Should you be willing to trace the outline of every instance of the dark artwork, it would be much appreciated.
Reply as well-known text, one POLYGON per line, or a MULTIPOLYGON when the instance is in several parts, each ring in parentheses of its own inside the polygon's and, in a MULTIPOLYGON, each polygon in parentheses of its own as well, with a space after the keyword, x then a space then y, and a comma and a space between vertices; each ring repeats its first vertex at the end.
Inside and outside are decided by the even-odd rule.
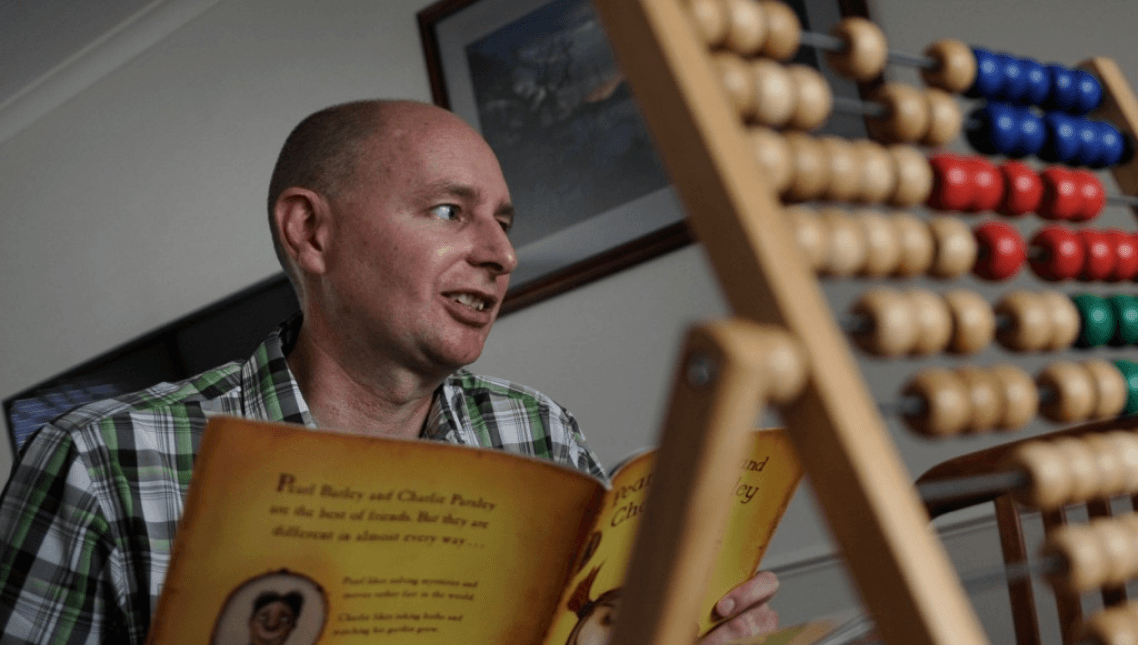
POLYGON ((618 70, 601 24, 588 0, 555 0, 465 47, 482 132, 498 156, 519 215, 510 238, 518 247, 667 186, 667 179, 626 83, 618 70))

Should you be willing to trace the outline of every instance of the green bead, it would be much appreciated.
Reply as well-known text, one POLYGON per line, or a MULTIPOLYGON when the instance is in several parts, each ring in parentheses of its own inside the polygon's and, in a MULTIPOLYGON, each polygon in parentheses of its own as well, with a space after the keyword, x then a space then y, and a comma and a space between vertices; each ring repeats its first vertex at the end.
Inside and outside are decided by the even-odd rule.
POLYGON ((1098 347, 1107 344, 1115 334, 1116 326, 1114 311, 1104 298, 1091 294, 1081 294, 1071 297, 1080 314, 1081 324, 1079 339, 1079 345, 1086 347, 1098 347))
POLYGON ((1138 413, 1138 363, 1129 360, 1119 359, 1114 362, 1126 381, 1128 393, 1124 413, 1128 415, 1138 413))
POLYGON ((1117 328, 1111 343, 1115 345, 1133 345, 1138 343, 1138 298, 1123 294, 1118 294, 1107 298, 1115 316, 1117 328))

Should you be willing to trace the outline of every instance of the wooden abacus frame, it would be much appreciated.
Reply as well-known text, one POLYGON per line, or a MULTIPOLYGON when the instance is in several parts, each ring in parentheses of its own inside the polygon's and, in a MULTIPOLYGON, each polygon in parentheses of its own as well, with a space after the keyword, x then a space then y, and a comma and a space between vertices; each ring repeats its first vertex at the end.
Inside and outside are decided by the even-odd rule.
MULTIPOLYGON (((596 0, 614 47, 683 202, 696 238, 704 245, 729 304, 737 316, 784 328, 802 343, 809 380, 802 395, 780 410, 847 564, 885 643, 892 645, 978 645, 988 641, 915 492, 911 480, 814 276, 798 253, 790 225, 782 218, 779 197, 766 185, 738 117, 718 83, 704 44, 697 36, 683 0, 596 0)), ((692 635, 683 629, 661 630, 660 624, 681 625, 694 623, 695 615, 663 616, 661 611, 684 613, 684 607, 667 602, 676 585, 699 578, 700 557, 671 548, 672 563, 640 552, 659 550, 660 536, 641 536, 628 578, 615 643, 690 643, 692 635)), ((1097 58, 1085 64, 1103 80, 1105 103, 1099 112, 1133 137, 1138 119, 1138 102, 1113 61, 1097 58)), ((687 464, 658 464, 678 475, 696 464, 696 441, 669 426, 661 451, 684 441, 692 456, 687 464)), ((1138 190, 1138 161, 1114 171, 1120 187, 1130 195, 1138 190)), ((678 534, 688 529, 681 518, 671 529, 678 534)))

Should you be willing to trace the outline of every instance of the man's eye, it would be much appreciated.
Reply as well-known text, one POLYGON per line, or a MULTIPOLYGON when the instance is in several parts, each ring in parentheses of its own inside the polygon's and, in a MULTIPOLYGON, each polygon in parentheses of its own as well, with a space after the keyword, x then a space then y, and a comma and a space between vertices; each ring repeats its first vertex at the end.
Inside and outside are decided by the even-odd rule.
POLYGON ((440 219, 447 220, 453 220, 457 218, 458 214, 458 209, 455 205, 444 204, 433 207, 431 211, 434 215, 440 219))

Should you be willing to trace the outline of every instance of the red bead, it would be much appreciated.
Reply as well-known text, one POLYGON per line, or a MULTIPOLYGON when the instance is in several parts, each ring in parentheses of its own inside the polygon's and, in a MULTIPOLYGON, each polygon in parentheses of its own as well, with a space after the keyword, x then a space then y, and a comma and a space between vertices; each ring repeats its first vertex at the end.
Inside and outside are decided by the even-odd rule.
POLYGON ((1041 175, 1044 186, 1044 193, 1039 213, 1044 218, 1055 220, 1068 220, 1078 215, 1082 208, 1082 197, 1079 193, 1077 183, 1068 169, 1056 166, 1047 169, 1041 175))
POLYGON ((1094 218, 1100 213, 1105 203, 1106 195, 1101 183, 1095 175, 1085 170, 1073 170, 1072 174, 1076 182, 1082 205, 1079 214, 1072 219, 1076 221, 1086 221, 1094 218))
POLYGON ((1114 249, 1115 257, 1114 271, 1108 276, 1106 280, 1116 281, 1129 280, 1138 274, 1138 241, 1131 235, 1116 229, 1111 229, 1103 232, 1114 249))
POLYGON ((1084 246, 1086 255, 1082 272, 1079 276, 1080 281, 1097 281, 1106 280, 1113 272, 1116 261, 1116 255, 1114 247, 1110 243, 1109 238, 1100 231, 1089 229, 1080 229, 1077 234, 1084 246))
POLYGON ((1040 205, 1044 190, 1043 183, 1039 176, 1032 168, 1021 162, 1015 161, 1007 161, 1000 168, 1005 184, 1004 191, 1004 199, 998 210, 1001 214, 1009 216, 1017 216, 1036 211, 1040 205))
POLYGON ((1043 279, 1056 281, 1072 278, 1080 274, 1083 268, 1086 252, 1084 244, 1074 232, 1062 226, 1052 225, 1042 229, 1031 239, 1032 257, 1030 261, 1033 272, 1043 279))
POLYGON ((993 211, 1003 202, 1004 188, 1004 183, 1000 174, 996 167, 984 158, 975 156, 966 158, 966 162, 972 185, 972 203, 965 209, 969 212, 980 212, 993 211))
POLYGON ((934 181, 933 188, 927 201, 930 208, 943 211, 953 210, 963 211, 973 202, 973 188, 966 165, 960 157, 943 153, 931 156, 930 161, 934 174, 934 181))
POLYGON ((1001 280, 1014 276, 1026 259, 1026 251, 1022 240, 1014 228, 1002 222, 987 222, 974 230, 978 246, 978 258, 973 272, 984 279, 1001 280))

